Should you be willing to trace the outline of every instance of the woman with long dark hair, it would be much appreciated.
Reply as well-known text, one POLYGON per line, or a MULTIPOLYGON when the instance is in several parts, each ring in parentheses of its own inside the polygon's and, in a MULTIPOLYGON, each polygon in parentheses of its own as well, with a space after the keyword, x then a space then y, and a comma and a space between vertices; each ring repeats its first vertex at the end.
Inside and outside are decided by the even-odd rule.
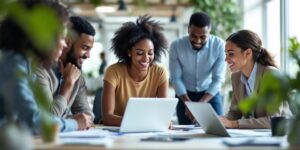
POLYGON ((233 99, 232 98, 230 109, 228 113, 225 117, 220 117, 220 119, 226 127, 231 128, 270 128, 270 119, 271 115, 276 115, 280 116, 285 115, 290 115, 290 111, 288 105, 284 104, 281 106, 275 114, 268 114, 265 109, 257 106, 248 114, 244 114, 239 110, 238 105, 244 98, 251 95, 255 93, 259 94, 259 90, 261 85, 260 82, 266 73, 271 72, 279 72, 275 64, 273 59, 270 54, 266 49, 262 47, 262 42, 257 34, 249 30, 241 30, 234 33, 227 38, 225 47, 226 59, 225 59, 232 73, 231 77, 232 81, 233 99))

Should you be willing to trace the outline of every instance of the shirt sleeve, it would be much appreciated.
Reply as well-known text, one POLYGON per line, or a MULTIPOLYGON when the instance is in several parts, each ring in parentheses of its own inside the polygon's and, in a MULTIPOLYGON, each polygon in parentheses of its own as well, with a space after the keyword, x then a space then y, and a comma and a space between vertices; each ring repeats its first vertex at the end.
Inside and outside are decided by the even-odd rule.
MULTIPOLYGON (((17 115, 19 121, 24 122, 31 130, 33 134, 40 134, 40 124, 42 120, 41 117, 41 113, 37 103, 37 102, 41 100, 37 100, 33 91, 34 91, 31 86, 31 84, 36 82, 31 83, 28 71, 25 66, 21 65, 17 65, 16 68, 11 68, 16 70, 17 74, 11 73, 12 74, 10 79, 8 79, 8 82, 2 84, 7 84, 6 88, 4 92, 4 98, 9 100, 12 101, 11 110, 13 110, 13 113, 17 115)), ((68 131, 75 130, 78 128, 77 123, 75 120, 71 119, 67 120, 56 117, 52 115, 50 115, 50 121, 54 122, 58 122, 60 126, 60 131, 68 131), (56 118, 58 119, 53 119, 56 118)))
POLYGON ((65 132, 74 131, 78 129, 78 125, 76 120, 72 119, 61 119, 63 118, 54 117, 54 120, 59 123, 60 127, 60 132, 65 132))
POLYGON ((232 74, 231 78, 233 91, 232 96, 232 98, 229 110, 227 114, 226 113, 226 118, 228 118, 230 120, 237 120, 241 118, 242 118, 242 113, 238 107, 238 99, 236 94, 237 94, 235 89, 236 87, 234 85, 234 78, 232 74))
POLYGON ((214 96, 220 89, 225 80, 226 63, 225 62, 225 54, 224 49, 225 51, 225 45, 224 41, 220 40, 219 40, 217 48, 218 54, 217 59, 213 66, 212 71, 212 81, 209 87, 206 91, 208 93, 214 96))
POLYGON ((41 89, 44 93, 46 95, 47 99, 51 104, 50 109, 51 113, 59 117, 62 117, 67 108, 67 101, 63 96, 59 94, 53 95, 52 93, 56 92, 54 91, 52 91, 50 87, 53 83, 49 83, 52 81, 50 80, 55 80, 56 77, 50 75, 50 71, 48 71, 44 68, 38 68, 35 72, 36 76, 36 80, 37 84, 39 84, 41 89), (51 79, 52 78, 54 79, 51 79))
POLYGON ((16 68, 18 76, 13 74, 11 79, 6 83, 8 85, 3 93, 5 95, 4 98, 5 99, 12 101, 11 106, 11 108, 17 116, 19 121, 23 122, 24 123, 31 129, 34 134, 38 134, 39 132, 40 118, 40 114, 37 103, 36 103, 33 92, 30 87, 29 77, 25 67, 20 65, 16 68))
POLYGON ((77 81, 75 86, 79 86, 79 88, 73 104, 72 105, 71 109, 73 114, 75 113, 79 113, 84 112, 90 115, 92 120, 94 119, 94 115, 89 105, 87 94, 87 91, 85 81, 83 77, 81 75, 78 81, 77 81))
POLYGON ((114 64, 110 66, 106 69, 104 76, 104 81, 106 81, 110 83, 113 87, 116 87, 118 82, 117 79, 118 81, 118 71, 117 64, 114 64))
POLYGON ((167 82, 168 82, 168 77, 169 79, 168 73, 165 68, 160 66, 159 69, 159 73, 158 71, 159 75, 160 78, 159 79, 159 86, 167 82))
POLYGON ((182 66, 180 62, 178 56, 180 55, 177 52, 177 46, 176 41, 172 43, 170 49, 169 63, 170 77, 170 81, 174 87, 176 94, 176 95, 180 96, 186 94, 187 92, 186 88, 182 79, 182 74, 183 76, 182 70, 182 66))

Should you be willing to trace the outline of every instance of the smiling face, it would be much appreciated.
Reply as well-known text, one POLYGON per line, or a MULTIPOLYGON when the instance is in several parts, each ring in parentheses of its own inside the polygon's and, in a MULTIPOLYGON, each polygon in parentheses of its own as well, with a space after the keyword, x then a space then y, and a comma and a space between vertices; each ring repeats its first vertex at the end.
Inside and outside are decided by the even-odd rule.
POLYGON ((73 44, 72 45, 68 53, 67 54, 67 61, 70 62, 75 65, 76 65, 80 70, 85 59, 89 58, 90 57, 90 53, 91 49, 93 46, 94 40, 94 36, 89 35, 84 33, 82 33, 78 40, 73 44))
POLYGON ((147 71, 149 67, 152 63, 154 59, 154 46, 151 40, 149 39, 143 39, 141 40, 133 46, 131 50, 130 49, 128 54, 130 58, 131 56, 131 62, 130 64, 133 69, 140 71, 147 71))
POLYGON ((227 63, 232 73, 233 72, 242 71, 246 68, 247 64, 251 58, 251 56, 249 56, 249 51, 251 51, 251 49, 248 49, 244 51, 240 48, 234 43, 230 41, 227 41, 225 46, 225 50, 226 56, 225 60, 227 63))
POLYGON ((188 30, 189 36, 190 41, 194 50, 198 50, 202 49, 202 48, 206 43, 208 39, 210 32, 210 27, 207 26, 203 27, 199 27, 192 25, 191 25, 188 30))

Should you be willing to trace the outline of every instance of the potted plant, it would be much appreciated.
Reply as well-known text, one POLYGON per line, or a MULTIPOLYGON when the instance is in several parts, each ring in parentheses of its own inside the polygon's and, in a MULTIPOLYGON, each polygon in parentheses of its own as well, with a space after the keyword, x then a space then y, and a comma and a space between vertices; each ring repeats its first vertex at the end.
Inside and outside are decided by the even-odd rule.
POLYGON ((289 40, 290 44, 289 49, 289 53, 292 59, 292 60, 296 62, 298 68, 295 75, 283 74, 278 74, 270 73, 265 76, 261 82, 260 94, 254 94, 241 103, 240 104, 240 109, 245 113, 250 112, 253 107, 257 105, 263 107, 270 113, 275 112, 283 102, 287 102, 289 105, 294 116, 289 119, 288 128, 288 141, 291 146, 300 146, 300 111, 299 113, 300 105, 300 49, 300 45, 299 41, 295 38, 290 38, 289 40))

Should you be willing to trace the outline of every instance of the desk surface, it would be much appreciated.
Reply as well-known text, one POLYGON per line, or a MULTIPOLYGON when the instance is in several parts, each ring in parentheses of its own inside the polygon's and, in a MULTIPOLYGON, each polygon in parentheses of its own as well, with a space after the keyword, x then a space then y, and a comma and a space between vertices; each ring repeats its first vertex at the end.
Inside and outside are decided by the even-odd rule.
MULTIPOLYGON (((190 131, 185 131, 180 134, 186 137, 188 135, 191 139, 186 141, 172 142, 158 142, 140 141, 141 138, 149 137, 149 135, 137 135, 133 136, 130 134, 126 134, 119 136, 111 136, 108 138, 112 138, 114 142, 109 146, 105 147, 103 146, 91 145, 85 144, 87 145, 69 145, 51 144, 47 144, 43 143, 39 137, 36 137, 34 141, 35 143, 35 149, 40 150, 84 150, 115 149, 183 149, 185 150, 192 149, 240 149, 244 150, 251 149, 267 149, 271 150, 288 149, 292 149, 286 146, 278 147, 266 146, 238 147, 229 147, 223 144, 224 137, 218 137, 205 134, 201 130, 199 133, 195 132, 191 133, 190 131)), ((267 138, 265 137, 257 137, 260 138, 267 138)), ((273 137, 266 137, 269 138, 275 138, 273 137)), ((294 150, 298 148, 293 148, 294 150)), ((235 138, 238 139, 240 138, 235 138)))

